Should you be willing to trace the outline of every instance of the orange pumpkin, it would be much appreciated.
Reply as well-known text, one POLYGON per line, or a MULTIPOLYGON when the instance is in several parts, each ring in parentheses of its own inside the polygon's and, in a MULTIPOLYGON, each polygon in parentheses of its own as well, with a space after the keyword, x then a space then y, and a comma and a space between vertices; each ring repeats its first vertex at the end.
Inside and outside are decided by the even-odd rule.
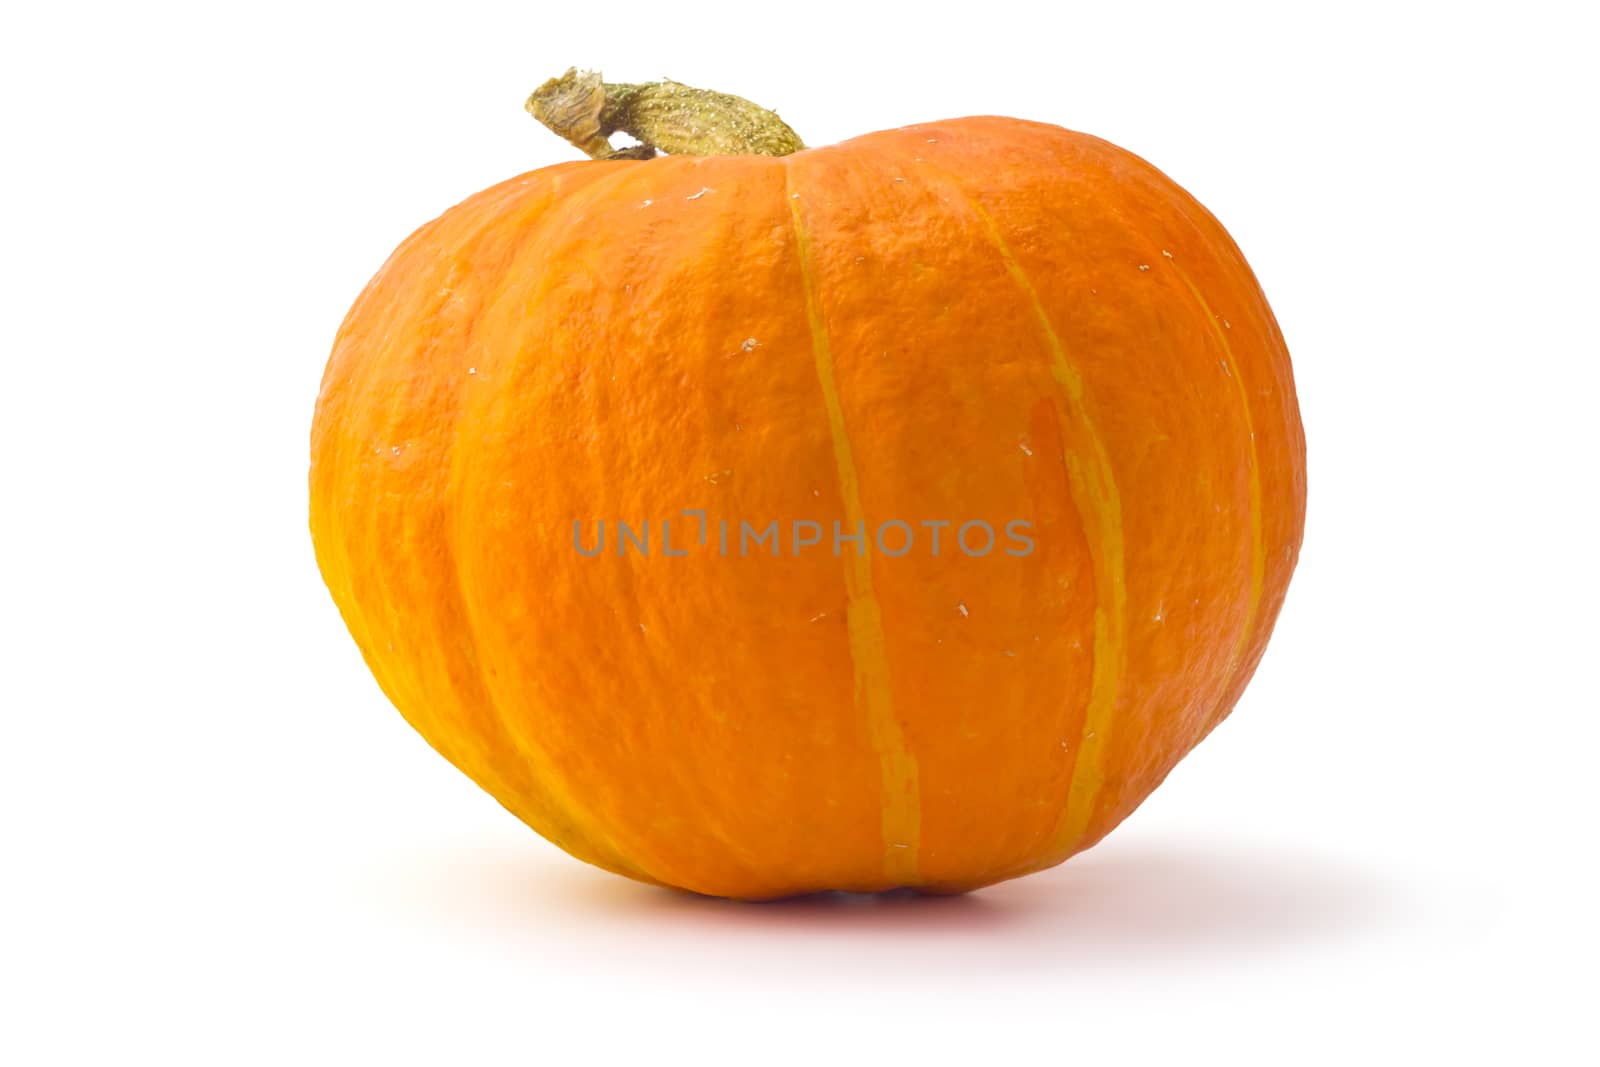
POLYGON ((1285 343, 1248 265, 1219 223, 1161 171, 1103 140, 1036 122, 982 116, 911 126, 810 150, 753 104, 677 87, 608 86, 568 72, 565 97, 535 113, 598 157, 517 176, 463 202, 407 238, 362 293, 336 336, 312 430, 311 523, 319 567, 383 692, 430 744, 531 827, 575 856, 633 878, 721 896, 760 898, 827 889, 962 891, 1052 866, 1103 838, 1232 708, 1261 658, 1295 564, 1305 515, 1304 444, 1285 343), (647 138, 646 146, 612 154, 603 137, 620 126, 647 138))

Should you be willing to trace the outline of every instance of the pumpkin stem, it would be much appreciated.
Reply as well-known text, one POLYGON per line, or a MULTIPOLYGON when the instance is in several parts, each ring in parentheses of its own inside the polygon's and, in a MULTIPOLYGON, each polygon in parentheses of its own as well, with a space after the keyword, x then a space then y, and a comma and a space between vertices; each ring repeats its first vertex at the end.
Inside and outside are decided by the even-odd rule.
POLYGON ((749 154, 783 156, 805 148, 798 135, 774 113, 740 97, 666 81, 639 84, 603 83, 599 72, 579 72, 574 68, 544 83, 528 98, 525 107, 542 124, 595 159, 649 159, 659 152, 699 156, 749 154), (619 131, 636 138, 640 144, 619 150, 611 148, 608 137, 619 131))

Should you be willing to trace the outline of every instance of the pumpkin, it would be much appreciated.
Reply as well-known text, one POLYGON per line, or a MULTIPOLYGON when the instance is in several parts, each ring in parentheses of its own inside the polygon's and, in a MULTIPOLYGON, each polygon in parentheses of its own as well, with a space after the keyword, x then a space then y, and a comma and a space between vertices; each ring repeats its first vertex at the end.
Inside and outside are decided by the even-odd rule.
POLYGON ((1261 659, 1297 559, 1305 510, 1304 443, 1286 346, 1256 279, 1223 227, 1177 184, 1140 158, 1095 137, 1013 117, 966 117, 874 133, 809 149, 775 116, 737 98, 676 85, 614 85, 570 71, 536 92, 528 109, 593 157, 519 175, 463 201, 406 239, 358 297, 337 335, 315 410, 310 467, 310 520, 318 566, 382 691, 429 744, 533 829, 579 859, 642 881, 727 897, 767 898, 822 890, 959 892, 1050 867, 1093 845, 1124 819, 1231 710, 1261 659), (617 129, 643 143, 613 151, 617 129))

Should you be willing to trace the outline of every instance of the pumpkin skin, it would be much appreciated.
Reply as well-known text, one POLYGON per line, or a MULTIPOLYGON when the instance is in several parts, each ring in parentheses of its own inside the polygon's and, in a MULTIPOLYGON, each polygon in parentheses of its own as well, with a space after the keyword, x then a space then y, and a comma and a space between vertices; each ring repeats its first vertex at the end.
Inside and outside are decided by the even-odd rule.
POLYGON ((387 697, 436 750, 543 836, 580 859, 639 880, 727 897, 764 898, 829 889, 963 891, 1056 865, 1114 829, 1233 707, 1264 651, 1299 552, 1305 503, 1304 444, 1288 354, 1268 304, 1240 252, 1213 216, 1152 165, 1102 140, 1045 124, 980 116, 886 131, 780 158, 746 155, 564 163, 510 179, 456 206, 406 239, 361 294, 337 335, 312 428, 311 526, 318 564, 347 625, 387 697), (902 557, 852 548, 715 553, 717 520, 840 522, 846 532, 904 520, 922 540, 902 557), (667 520, 683 557, 651 553, 579 555, 572 530, 667 520), (957 525, 1027 520, 1034 550, 973 556, 953 549, 957 525), (950 520, 943 553, 927 551, 925 520, 950 520), (712 544, 696 545, 688 508, 707 512, 712 544))

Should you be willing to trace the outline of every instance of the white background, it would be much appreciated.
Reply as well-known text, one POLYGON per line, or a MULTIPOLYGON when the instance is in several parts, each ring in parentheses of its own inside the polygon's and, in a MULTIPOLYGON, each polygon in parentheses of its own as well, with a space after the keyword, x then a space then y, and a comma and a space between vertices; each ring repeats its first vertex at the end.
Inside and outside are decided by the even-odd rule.
POLYGON ((723 1062, 1349 1062, 1595 1062, 1596 567, 1597 189, 1593 39, 1578 4, 1261 3, 1015 4, 568 4, 44 5, 8 10, 0 36, 4 457, 0 1058, 12 1063, 723 1062), (1310 506, 1302 563, 1267 659, 1235 715, 1103 846, 1057 870, 956 900, 739 905, 675 896, 585 868, 537 838, 425 747, 380 696, 319 582, 305 526, 308 422, 333 331, 361 285, 412 228, 485 185, 575 155, 521 111, 526 92, 570 64, 727 89, 778 109, 811 144, 964 113, 1007 113, 1097 133, 1147 157, 1193 191, 1231 230, 1257 269, 1293 351, 1310 451, 1310 506))

